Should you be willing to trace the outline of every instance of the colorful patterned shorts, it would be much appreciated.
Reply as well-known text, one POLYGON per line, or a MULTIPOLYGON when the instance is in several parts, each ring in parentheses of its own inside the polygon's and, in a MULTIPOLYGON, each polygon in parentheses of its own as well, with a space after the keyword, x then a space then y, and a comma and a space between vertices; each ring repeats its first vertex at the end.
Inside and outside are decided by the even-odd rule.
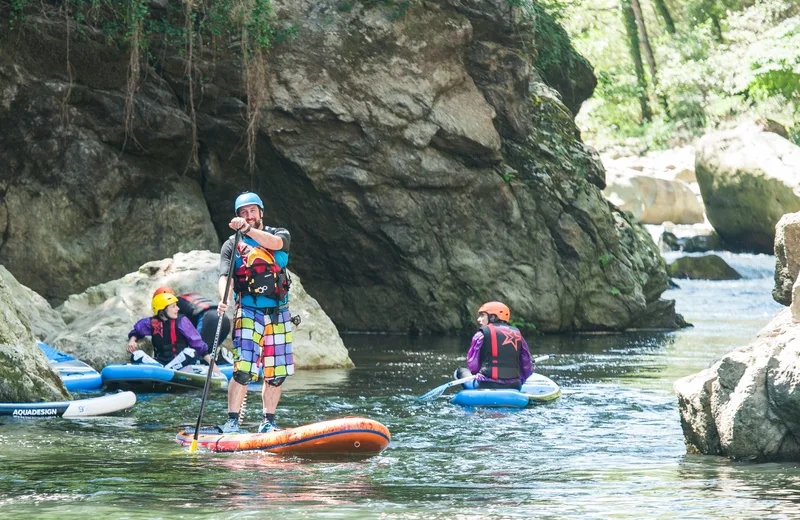
POLYGON ((250 372, 252 381, 258 380, 260 356, 263 369, 264 380, 268 380, 292 375, 294 371, 292 348, 292 326, 288 307, 281 308, 278 314, 277 322, 274 326, 272 322, 274 315, 271 309, 259 309, 237 305, 234 315, 234 331, 233 335, 234 357, 234 371, 250 372))

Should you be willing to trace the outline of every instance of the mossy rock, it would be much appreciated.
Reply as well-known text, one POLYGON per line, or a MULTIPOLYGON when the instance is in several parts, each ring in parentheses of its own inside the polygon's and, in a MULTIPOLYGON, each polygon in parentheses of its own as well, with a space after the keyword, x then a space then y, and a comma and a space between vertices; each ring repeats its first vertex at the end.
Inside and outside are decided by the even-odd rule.
POLYGON ((6 274, 5 277, 0 277, 0 402, 24 402, 53 401, 69 399, 69 395, 58 374, 52 368, 43 352, 37 347, 27 315, 30 309, 21 306, 13 296, 11 289, 13 285, 10 275, 6 274))
POLYGON ((711 280, 737 280, 743 278, 740 274, 726 263, 722 258, 716 255, 707 255, 695 257, 682 257, 667 265, 667 271, 670 276, 674 278, 698 279, 711 280))
POLYGON ((715 231, 706 235, 699 235, 682 238, 680 241, 680 248, 685 252, 707 252, 707 251, 724 249, 724 246, 719 236, 715 231))

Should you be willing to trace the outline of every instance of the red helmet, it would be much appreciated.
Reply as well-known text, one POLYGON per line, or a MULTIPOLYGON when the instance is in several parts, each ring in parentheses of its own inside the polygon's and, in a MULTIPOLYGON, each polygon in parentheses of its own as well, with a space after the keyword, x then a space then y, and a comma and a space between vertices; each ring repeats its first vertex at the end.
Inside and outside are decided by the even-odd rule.
POLYGON ((491 302, 488 302, 484 304, 478 309, 478 313, 485 313, 491 315, 493 314, 497 316, 498 319, 508 322, 510 318, 510 311, 508 307, 504 304, 500 302, 495 301, 491 302))
POLYGON ((154 291, 153 297, 157 296, 157 295, 166 293, 174 296, 175 295, 174 291, 170 288, 166 286, 161 286, 154 291))

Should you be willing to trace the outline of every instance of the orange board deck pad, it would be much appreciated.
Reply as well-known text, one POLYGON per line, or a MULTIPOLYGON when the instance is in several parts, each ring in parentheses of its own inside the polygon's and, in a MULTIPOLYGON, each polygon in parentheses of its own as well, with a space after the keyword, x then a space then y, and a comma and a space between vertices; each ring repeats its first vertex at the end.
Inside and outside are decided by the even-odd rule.
MULTIPOLYGON (((225 452, 242 451, 264 451, 272 453, 306 455, 360 455, 365 456, 378 454, 389 445, 391 437, 387 428, 379 422, 364 417, 346 417, 309 424, 294 428, 278 430, 266 433, 241 433, 237 434, 205 433, 203 428, 198 438, 198 446, 213 451, 225 452)), ((193 429, 179 432, 176 439, 181 445, 187 446, 192 443, 194 433, 193 429)))

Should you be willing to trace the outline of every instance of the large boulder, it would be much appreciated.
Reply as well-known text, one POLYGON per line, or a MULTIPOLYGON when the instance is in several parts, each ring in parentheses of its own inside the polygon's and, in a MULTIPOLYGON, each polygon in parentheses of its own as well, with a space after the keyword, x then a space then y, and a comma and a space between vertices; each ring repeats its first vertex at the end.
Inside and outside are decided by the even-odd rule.
MULTIPOLYGON (((158 286, 170 286, 177 294, 196 292, 218 302, 217 289, 219 254, 206 251, 193 251, 189 253, 180 253, 171 258, 146 263, 136 271, 116 280, 92 287, 80 294, 71 296, 58 308, 66 323, 66 329, 48 336, 46 342, 58 349, 74 355, 99 370, 108 363, 123 363, 128 361, 129 355, 125 349, 128 333, 137 319, 151 315, 151 296, 158 286)), ((302 323, 293 336, 295 364, 298 369, 311 368, 348 368, 354 366, 336 328, 314 299, 307 294, 297 276, 293 275, 290 304, 290 311, 301 314, 302 323)), ((231 348, 230 336, 222 346, 231 348)))
MULTIPOLYGON (((250 91, 264 94, 258 121, 248 127, 248 95, 243 86, 239 39, 223 41, 228 33, 204 34, 218 44, 195 46, 193 75, 186 75, 185 46, 172 47, 172 35, 149 32, 149 54, 134 101, 135 118, 125 120, 128 51, 109 44, 105 33, 87 27, 71 40, 70 77, 64 59, 67 34, 61 16, 28 18, 37 30, 0 33, 0 168, 12 181, 2 187, 11 209, 0 208, 0 227, 12 232, 0 255, 13 273, 52 302, 124 274, 144 262, 194 248, 217 249, 208 230, 206 208, 220 238, 227 235, 233 197, 244 189, 256 189, 266 200, 265 222, 290 229, 293 236, 291 266, 339 326, 345 329, 437 332, 454 331, 472 322, 475 309, 486 299, 503 299, 519 317, 545 331, 620 329, 679 322, 672 306, 659 298, 670 285, 657 249, 632 221, 601 198, 606 176, 594 152, 582 142, 573 115, 595 87, 591 66, 575 52, 565 32, 538 3, 500 0, 437 0, 422 2, 352 2, 347 10, 318 0, 274 0, 276 34, 298 33, 270 48, 266 74, 251 76, 250 91), (195 78, 196 139, 188 112, 191 78, 195 78), (199 168, 186 167, 194 144, 199 152, 199 168), (29 242, 45 244, 31 256, 29 242), (256 145, 250 169, 248 143, 256 145)), ((172 0, 147 3, 154 20, 170 19, 184 4, 172 0)), ((213 22, 211 14, 197 27, 202 33, 213 22)))
POLYGON ((697 145, 696 174, 709 221, 727 245, 741 249, 772 254, 775 236, 775 226, 784 214, 800 211, 800 148, 778 134, 768 131, 768 126, 752 123, 747 123, 733 130, 716 132, 704 136, 697 145))
POLYGON ((20 293, 19 284, 4 269, 0 270, 0 402, 29 402, 63 400, 71 398, 57 372, 52 369, 46 357, 38 347, 29 320, 29 313, 37 315, 40 309, 36 305, 30 306, 30 299, 19 303, 14 296, 20 293))
POLYGON ((34 335, 38 340, 43 340, 48 336, 63 330, 66 326, 60 314, 52 308, 44 298, 34 291, 20 283, 16 279, 4 266, 0 265, 0 277, 4 282, 12 298, 20 308, 25 309, 25 314, 34 335))
POLYGON ((704 208, 698 197, 684 181, 670 180, 642 174, 635 170, 616 167, 609 168, 607 163, 606 187, 603 191, 604 196, 622 210, 629 211, 644 224, 661 224, 667 220, 675 224, 695 224, 704 222, 704 208))
POLYGON ((792 288, 800 273, 800 213, 793 213, 782 216, 776 227, 776 233, 774 247, 776 266, 774 277, 775 283, 773 290, 773 298, 778 302, 784 305, 789 305, 792 301, 792 288))
POLYGON ((788 308, 779 312, 749 345, 734 350, 702 372, 683 378, 675 384, 687 450, 691 453, 721 455, 742 460, 769 461, 800 461, 800 382, 800 365, 796 362, 800 354, 800 324, 792 320, 792 311, 788 308))
POLYGON ((667 265, 667 271, 670 276, 675 278, 718 280, 737 280, 743 277, 720 257, 713 254, 699 256, 687 256, 679 258, 667 265))

